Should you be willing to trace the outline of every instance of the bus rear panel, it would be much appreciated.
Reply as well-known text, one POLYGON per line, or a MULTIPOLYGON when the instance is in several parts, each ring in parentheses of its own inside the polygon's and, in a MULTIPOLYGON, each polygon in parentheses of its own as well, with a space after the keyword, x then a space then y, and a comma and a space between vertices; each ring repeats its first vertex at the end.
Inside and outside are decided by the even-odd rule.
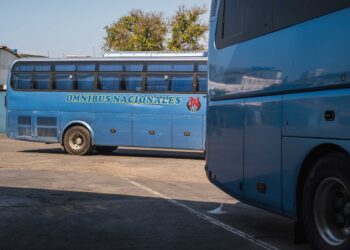
MULTIPOLYGON (((206 169, 209 180, 225 192, 246 203, 302 221, 304 190, 309 182, 310 175, 319 159, 328 159, 334 153, 344 154, 347 158, 350 151, 350 112, 348 107, 350 98, 350 49, 350 30, 346 25, 350 20, 350 2, 341 0, 337 1, 274 1, 214 0, 212 4, 209 45, 209 89, 207 117, 207 152, 206 169)), ((340 246, 348 244, 349 234, 344 234, 342 240, 332 239, 340 246)))

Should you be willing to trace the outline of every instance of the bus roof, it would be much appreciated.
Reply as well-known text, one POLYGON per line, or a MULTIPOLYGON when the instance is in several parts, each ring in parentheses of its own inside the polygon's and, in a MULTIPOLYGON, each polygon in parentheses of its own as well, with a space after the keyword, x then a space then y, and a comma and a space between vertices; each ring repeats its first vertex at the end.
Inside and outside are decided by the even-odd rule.
POLYGON ((118 61, 122 62, 129 61, 201 61, 205 62, 208 60, 206 52, 183 52, 179 53, 175 52, 117 52, 115 53, 105 54, 104 57, 96 57, 98 58, 90 57, 84 57, 62 58, 24 58, 16 60, 16 62, 69 62, 111 62, 118 61))
POLYGON ((143 57, 141 58, 147 57, 145 58, 154 57, 167 57, 171 58, 182 57, 207 57, 207 52, 171 52, 165 51, 167 52, 160 51, 162 52, 155 51, 157 52, 151 51, 139 51, 141 52, 135 51, 123 51, 119 52, 113 52, 104 54, 104 57, 111 57, 116 58, 125 57, 129 58, 136 57, 143 57))

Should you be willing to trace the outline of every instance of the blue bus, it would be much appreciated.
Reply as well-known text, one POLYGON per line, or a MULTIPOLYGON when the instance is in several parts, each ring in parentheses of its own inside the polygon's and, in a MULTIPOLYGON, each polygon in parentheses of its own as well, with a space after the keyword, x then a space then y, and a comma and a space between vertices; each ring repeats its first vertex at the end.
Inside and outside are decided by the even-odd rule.
POLYGON ((195 150, 204 150, 206 122, 207 60, 206 53, 158 54, 138 54, 131 55, 127 54, 99 59, 29 59, 16 61, 12 66, 8 84, 7 99, 7 136, 14 139, 50 143, 61 143, 66 152, 73 155, 84 155, 89 153, 93 150, 100 152, 111 152, 119 146, 163 148, 169 148, 195 150))
POLYGON ((312 247, 316 249, 350 249, 350 88, 350 0, 264 0, 212 0, 208 62, 209 66, 206 170, 209 180, 225 192, 243 202, 292 218, 296 221, 296 228, 303 229, 312 247))

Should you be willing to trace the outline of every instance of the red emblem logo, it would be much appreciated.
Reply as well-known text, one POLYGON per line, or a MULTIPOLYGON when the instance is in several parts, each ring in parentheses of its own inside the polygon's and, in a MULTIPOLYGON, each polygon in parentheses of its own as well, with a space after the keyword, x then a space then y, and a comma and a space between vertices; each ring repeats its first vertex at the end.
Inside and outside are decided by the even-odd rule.
POLYGON ((189 101, 187 103, 187 107, 189 111, 194 112, 198 112, 200 110, 201 106, 200 98, 198 97, 194 98, 196 97, 190 97, 189 101))

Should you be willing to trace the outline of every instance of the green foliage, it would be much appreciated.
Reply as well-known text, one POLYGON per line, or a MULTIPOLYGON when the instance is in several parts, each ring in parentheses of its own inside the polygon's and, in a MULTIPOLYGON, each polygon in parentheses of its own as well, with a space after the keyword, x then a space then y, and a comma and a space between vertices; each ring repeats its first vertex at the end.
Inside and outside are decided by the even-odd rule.
POLYGON ((121 17, 117 22, 105 27, 106 32, 104 51, 160 51, 164 50, 179 51, 197 51, 205 49, 205 36, 208 29, 208 25, 201 22, 201 18, 208 10, 204 7, 198 7, 188 8, 180 5, 174 16, 167 22, 162 13, 146 13, 141 10, 133 10, 126 16, 121 17))
POLYGON ((194 7, 189 9, 184 6, 180 6, 175 14, 170 23, 171 31, 171 39, 169 40, 167 45, 169 50, 176 51, 196 51, 205 49, 205 35, 208 30, 208 25, 201 22, 201 18, 208 10, 204 7, 194 7))
POLYGON ((116 51, 157 51, 164 50, 164 46, 167 29, 165 20, 162 13, 146 13, 141 10, 132 10, 128 15, 119 19, 119 21, 109 26, 105 27, 106 33, 104 50, 109 51, 113 50, 116 51))

